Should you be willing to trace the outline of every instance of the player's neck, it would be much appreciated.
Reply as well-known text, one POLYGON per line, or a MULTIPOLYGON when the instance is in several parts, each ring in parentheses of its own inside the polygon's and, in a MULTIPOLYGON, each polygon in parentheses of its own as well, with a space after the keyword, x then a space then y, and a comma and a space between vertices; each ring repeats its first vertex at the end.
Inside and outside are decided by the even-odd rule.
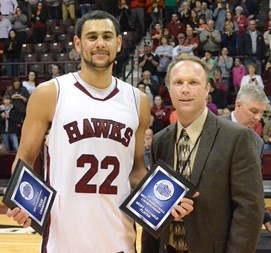
POLYGON ((112 81, 112 70, 108 69, 109 70, 97 71, 84 71, 84 69, 82 69, 79 73, 80 76, 83 81, 92 86, 101 89, 103 89, 108 88, 112 81))

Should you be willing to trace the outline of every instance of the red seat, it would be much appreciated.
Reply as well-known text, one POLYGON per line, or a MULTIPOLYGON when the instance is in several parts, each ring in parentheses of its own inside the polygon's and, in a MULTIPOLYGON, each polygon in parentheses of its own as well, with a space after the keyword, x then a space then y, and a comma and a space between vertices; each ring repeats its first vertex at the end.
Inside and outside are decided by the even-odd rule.
POLYGON ((49 48, 48 44, 46 43, 37 43, 39 44, 35 44, 34 47, 36 53, 44 53, 48 52, 49 48))
POLYGON ((40 54, 39 57, 40 61, 43 62, 53 62, 55 61, 55 57, 54 53, 46 53, 44 54, 40 54))
POLYGON ((34 52, 34 47, 32 43, 27 43, 22 45, 21 53, 24 54, 30 54, 34 52))
POLYGON ((55 43, 50 43, 49 46, 50 52, 55 53, 62 53, 65 49, 64 44, 61 42, 53 42, 55 43))
POLYGON ((53 43, 51 42, 55 41, 55 35, 53 34, 46 34, 45 39, 45 43, 53 43))
POLYGON ((26 54, 24 57, 24 61, 27 62, 37 62, 39 60, 38 57, 37 53, 33 52, 35 53, 30 54, 26 54))
POLYGON ((60 54, 56 54, 56 60, 59 61, 68 61, 69 60, 68 53, 58 53, 60 54))
POLYGON ((262 171, 263 179, 271 179, 271 152, 265 152, 263 155, 263 166, 262 171))

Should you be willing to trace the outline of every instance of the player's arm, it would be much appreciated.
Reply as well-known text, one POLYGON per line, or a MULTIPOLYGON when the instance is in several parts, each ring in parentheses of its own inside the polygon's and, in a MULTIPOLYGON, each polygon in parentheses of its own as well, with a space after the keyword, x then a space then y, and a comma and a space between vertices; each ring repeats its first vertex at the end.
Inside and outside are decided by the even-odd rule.
POLYGON ((149 99, 147 95, 141 92, 140 99, 140 113, 139 126, 136 132, 135 136, 136 140, 135 149, 134 162, 132 170, 130 174, 130 179, 131 187, 134 189, 146 174, 147 170, 144 164, 144 137, 146 129, 149 127, 150 115, 150 104, 149 99))
POLYGON ((56 101, 56 90, 55 85, 51 82, 41 84, 31 95, 27 107, 26 117, 23 124, 21 138, 19 148, 12 169, 14 170, 16 163, 19 158, 23 160, 28 164, 33 167, 35 160, 41 149, 43 145, 46 132, 49 128, 54 114, 56 101))
MULTIPOLYGON (((39 152, 43 145, 46 132, 49 128, 54 114, 56 101, 56 91, 55 87, 53 83, 46 83, 41 85, 32 93, 28 103, 27 108, 26 117, 23 125, 20 143, 18 151, 14 162, 12 168, 13 171, 19 158, 23 160, 28 164, 33 167, 36 158, 39 152)), ((31 221, 27 212, 17 207, 12 210, 8 209, 7 214, 8 217, 12 217, 18 224, 23 224, 25 228, 30 225, 31 221)))

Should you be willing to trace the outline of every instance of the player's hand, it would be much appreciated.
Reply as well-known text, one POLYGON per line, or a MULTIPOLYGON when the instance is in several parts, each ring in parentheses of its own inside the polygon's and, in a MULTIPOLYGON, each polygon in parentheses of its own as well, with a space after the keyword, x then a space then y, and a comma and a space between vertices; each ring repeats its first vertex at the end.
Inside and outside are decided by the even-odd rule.
MULTIPOLYGON (((191 199, 187 198, 183 198, 179 204, 172 209, 171 213, 173 216, 175 221, 179 221, 194 210, 193 204, 194 206, 194 201, 191 199)), ((197 192, 193 195, 192 199, 197 198, 199 196, 199 192, 197 192)))
POLYGON ((17 207, 11 210, 12 209, 9 209, 7 211, 7 216, 11 218, 15 221, 20 225, 24 225, 22 226, 25 227, 25 228, 30 226, 31 224, 31 219, 29 218, 29 214, 24 210, 17 207))

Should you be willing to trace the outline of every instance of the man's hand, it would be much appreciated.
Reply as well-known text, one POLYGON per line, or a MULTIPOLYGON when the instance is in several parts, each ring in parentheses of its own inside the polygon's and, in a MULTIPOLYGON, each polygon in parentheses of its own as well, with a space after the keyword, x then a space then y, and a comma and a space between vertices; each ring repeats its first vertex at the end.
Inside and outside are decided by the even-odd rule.
POLYGON ((13 218, 13 220, 17 222, 19 225, 23 225, 24 228, 29 227, 31 223, 31 218, 30 220, 29 215, 25 210, 18 208, 20 207, 17 207, 11 210, 12 209, 9 209, 7 211, 7 216, 11 218, 12 216, 13 218))
MULTIPOLYGON (((192 199, 184 198, 183 198, 179 204, 172 209, 171 213, 173 216, 175 221, 179 221, 194 210, 193 204, 194 206, 194 201, 192 199)), ((199 192, 196 192, 192 197, 193 199, 198 197, 199 196, 199 192)))

